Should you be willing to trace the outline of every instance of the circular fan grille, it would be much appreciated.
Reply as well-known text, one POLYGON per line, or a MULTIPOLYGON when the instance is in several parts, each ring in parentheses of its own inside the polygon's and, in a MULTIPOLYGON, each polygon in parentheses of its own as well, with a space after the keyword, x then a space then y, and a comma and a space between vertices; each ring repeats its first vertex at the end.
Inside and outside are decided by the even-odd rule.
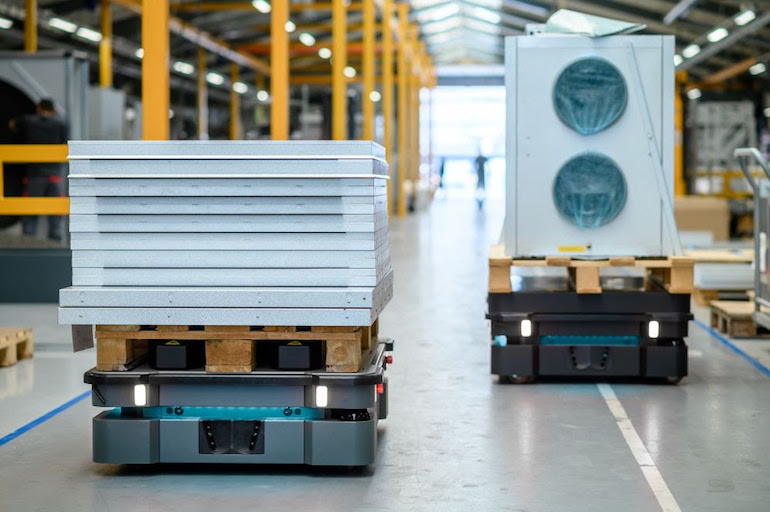
POLYGON ((585 135, 595 134, 607 128, 619 119, 626 107, 628 94, 625 81, 619 70, 604 58, 590 57, 574 62, 564 69, 557 80, 553 92, 553 99, 556 112, 563 122, 578 133, 585 135))
POLYGON ((553 200, 561 215, 580 228, 587 229, 598 228, 612 221, 622 211, 627 195, 627 190, 624 175, 612 159, 598 153, 589 152, 578 155, 567 162, 558 172, 553 185, 553 200))

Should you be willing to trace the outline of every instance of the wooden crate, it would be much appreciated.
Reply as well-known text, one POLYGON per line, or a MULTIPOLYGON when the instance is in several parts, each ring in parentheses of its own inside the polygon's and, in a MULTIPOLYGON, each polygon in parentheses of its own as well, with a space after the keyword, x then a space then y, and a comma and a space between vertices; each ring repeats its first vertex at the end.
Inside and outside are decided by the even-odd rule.
POLYGON ((752 316, 755 306, 753 301, 713 301, 711 304, 711 327, 732 338, 752 338, 760 335, 752 316))
POLYGON ((543 258, 517 259, 505 255, 503 246, 493 246, 490 251, 489 264, 489 293, 512 293, 510 274, 512 267, 562 267, 567 269, 571 282, 576 292, 582 294, 591 294, 602 293, 600 274, 601 268, 612 267, 633 267, 645 269, 647 279, 662 285, 669 293, 682 294, 692 293, 693 287, 693 268, 694 262, 693 258, 672 256, 665 258, 639 258, 631 256, 615 257, 599 260, 584 260, 558 256, 551 256, 543 258))
POLYGON ((372 347, 372 339, 377 337, 377 321, 370 327, 306 327, 284 326, 180 326, 96 325, 97 369, 101 371, 129 371, 144 361, 150 340, 167 341, 199 341, 205 344, 206 372, 251 372, 257 367, 255 343, 262 341, 320 341, 324 344, 326 372, 357 372, 372 347))
POLYGON ((10 366, 15 364, 20 360, 28 359, 33 357, 33 347, 34 343, 33 336, 33 332, 31 328, 8 327, 0 327, 0 367, 10 366))

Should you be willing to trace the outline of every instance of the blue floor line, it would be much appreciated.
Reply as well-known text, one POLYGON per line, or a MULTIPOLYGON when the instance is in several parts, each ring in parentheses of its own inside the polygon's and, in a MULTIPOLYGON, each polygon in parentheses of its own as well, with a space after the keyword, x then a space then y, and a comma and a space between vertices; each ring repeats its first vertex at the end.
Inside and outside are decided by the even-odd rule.
POLYGON ((0 438, 0 447, 6 444, 34 428, 44 423, 55 416, 81 401, 91 395, 91 390, 88 390, 79 395, 67 402, 61 405, 30 422, 4 437, 0 438))
POLYGON ((766 376, 770 378, 770 368, 767 367, 734 344, 731 341, 702 322, 694 318, 694 323, 737 354, 747 361, 766 376))

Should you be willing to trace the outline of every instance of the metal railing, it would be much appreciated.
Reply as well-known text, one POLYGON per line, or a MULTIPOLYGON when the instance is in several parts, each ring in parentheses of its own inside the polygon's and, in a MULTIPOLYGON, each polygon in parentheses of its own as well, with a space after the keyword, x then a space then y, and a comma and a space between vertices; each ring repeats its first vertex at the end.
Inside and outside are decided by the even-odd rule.
POLYGON ((69 198, 65 197, 5 197, 4 192, 4 164, 31 163, 67 163, 68 146, 64 144, 41 145, 33 144, 21 144, 19 145, 0 145, 0 215, 69 215, 69 198))

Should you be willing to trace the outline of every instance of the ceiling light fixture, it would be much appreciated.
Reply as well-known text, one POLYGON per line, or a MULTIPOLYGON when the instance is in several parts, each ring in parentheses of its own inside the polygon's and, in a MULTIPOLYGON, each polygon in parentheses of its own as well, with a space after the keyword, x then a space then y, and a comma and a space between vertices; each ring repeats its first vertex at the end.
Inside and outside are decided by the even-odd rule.
POLYGON ((707 40, 712 43, 715 43, 722 40, 729 35, 728 30, 722 27, 718 27, 712 31, 707 34, 707 40))
POLYGON ((749 68, 749 73, 752 75, 758 75, 763 73, 767 71, 766 65, 765 64, 760 62, 760 63, 755 64, 749 68))
POLYGON ((80 37, 87 40, 94 42, 100 42, 102 39, 102 34, 96 31, 86 27, 81 27, 76 31, 76 36, 80 37))
POLYGON ((249 89, 248 85, 242 82, 239 81, 232 84, 232 90, 239 94, 245 94, 247 93, 249 89))
POLYGON ((58 17, 53 17, 48 22, 50 26, 68 33, 75 33, 78 28, 76 24, 58 17))
POLYGON ((222 85, 224 82, 224 77, 221 75, 217 73, 213 72, 209 72, 206 76, 206 80, 210 83, 214 85, 222 85))
POLYGON ((691 58, 697 55, 701 50, 700 46, 696 44, 692 44, 686 47, 685 47, 683 51, 682 52, 682 56, 685 58, 691 58))
POLYGON ((172 67, 176 71, 182 74, 189 75, 193 73, 195 69, 194 66, 186 62, 180 61, 176 61, 172 67))
POLYGON ((265 0, 253 0, 252 3, 253 7, 261 13, 266 14, 270 13, 272 8, 270 3, 265 0))
POLYGON ((738 14, 734 19, 735 23, 739 26, 743 26, 747 24, 756 19, 756 14, 752 9, 748 9, 738 14))
POLYGON ((299 41, 303 44, 308 47, 313 46, 316 42, 316 40, 314 36, 309 33, 305 32, 304 32, 299 35, 299 41))

